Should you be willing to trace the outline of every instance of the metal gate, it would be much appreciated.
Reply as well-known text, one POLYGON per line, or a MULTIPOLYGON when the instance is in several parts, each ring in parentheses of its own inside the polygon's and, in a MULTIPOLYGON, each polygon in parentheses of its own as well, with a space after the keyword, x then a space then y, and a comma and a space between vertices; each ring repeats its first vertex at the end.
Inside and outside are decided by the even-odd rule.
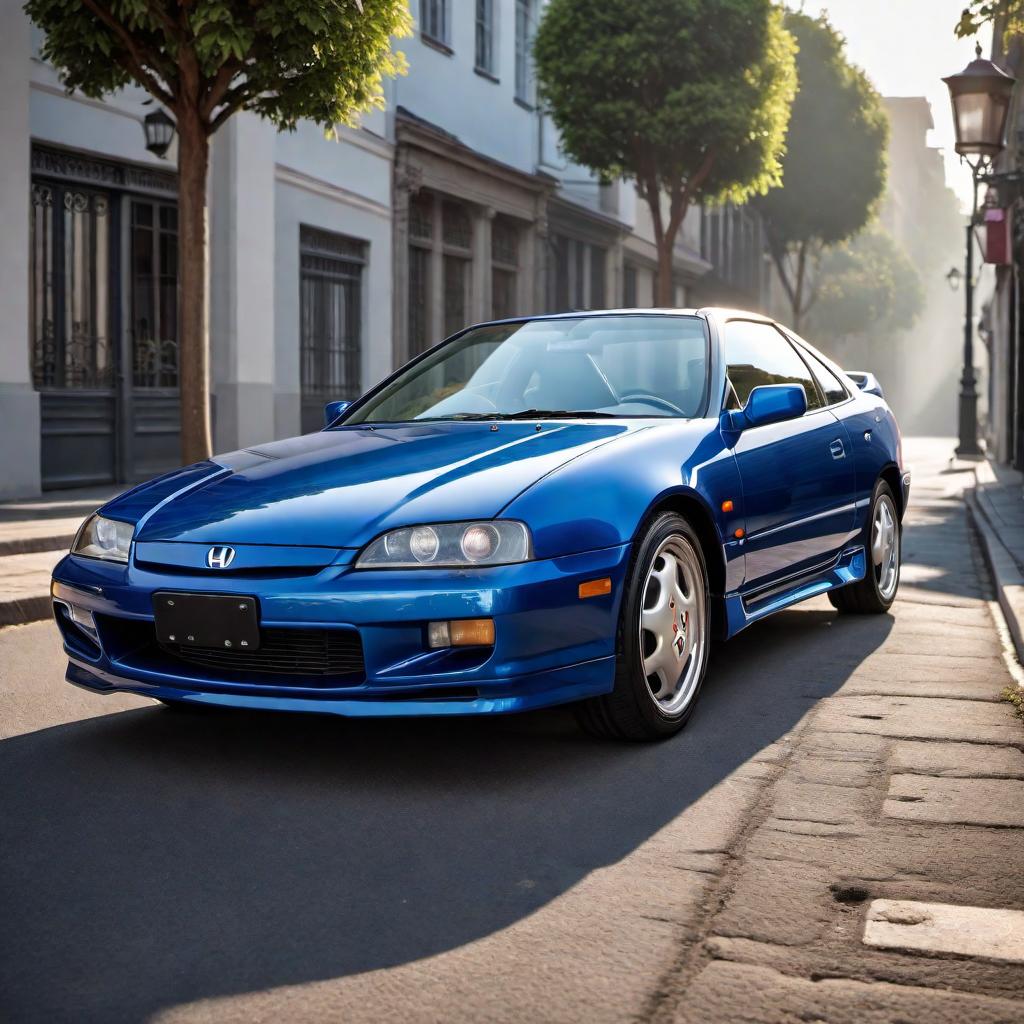
POLYGON ((34 385, 40 391, 42 484, 47 489, 140 480, 179 464, 179 410, 177 356, 177 227, 173 176, 39 147, 33 150, 30 263, 30 353, 34 385))

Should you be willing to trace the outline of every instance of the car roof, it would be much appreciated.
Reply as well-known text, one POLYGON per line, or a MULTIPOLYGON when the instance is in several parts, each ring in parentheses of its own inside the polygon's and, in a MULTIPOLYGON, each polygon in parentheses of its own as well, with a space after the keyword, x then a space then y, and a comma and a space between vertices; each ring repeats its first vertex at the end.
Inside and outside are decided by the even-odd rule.
POLYGON ((768 323, 775 323, 771 318, 756 312, 720 307, 695 307, 679 308, 657 307, 655 308, 624 308, 593 310, 582 310, 511 317, 478 323, 471 326, 477 327, 495 324, 525 322, 547 320, 572 319, 583 317, 606 317, 628 315, 661 315, 692 316, 724 320, 733 319, 742 319, 768 323))

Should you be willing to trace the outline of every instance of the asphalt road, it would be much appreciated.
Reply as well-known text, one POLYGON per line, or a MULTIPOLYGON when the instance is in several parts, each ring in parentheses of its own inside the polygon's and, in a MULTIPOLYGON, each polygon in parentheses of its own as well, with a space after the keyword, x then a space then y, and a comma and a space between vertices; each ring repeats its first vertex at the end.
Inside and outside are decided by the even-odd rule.
MULTIPOLYGON (((5 1021, 608 1020, 679 1017, 708 937, 744 862, 744 846, 789 767, 805 718, 862 677, 927 682, 900 635, 920 636, 920 622, 943 621, 943 640, 999 665, 999 639, 988 609, 986 585, 957 500, 915 512, 907 533, 906 601, 884 618, 842 618, 822 599, 754 627, 717 653, 699 710, 681 736, 654 746, 610 744, 584 738, 564 711, 488 721, 375 723, 261 713, 176 714, 144 699, 86 694, 65 684, 56 630, 49 622, 0 630, 0 1019, 5 1021)), ((933 449, 922 448, 938 486, 947 487, 933 449)), ((994 974, 986 984, 1005 997, 1008 984, 994 974)))

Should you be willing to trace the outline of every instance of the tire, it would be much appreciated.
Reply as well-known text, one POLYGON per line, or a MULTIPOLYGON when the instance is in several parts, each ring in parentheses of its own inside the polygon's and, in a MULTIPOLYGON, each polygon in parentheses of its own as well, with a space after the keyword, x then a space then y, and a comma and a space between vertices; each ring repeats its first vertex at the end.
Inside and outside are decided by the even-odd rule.
POLYGON ((707 671, 711 639, 710 600, 705 556, 696 533, 683 517, 672 512, 656 516, 642 533, 634 547, 617 629, 615 683, 611 693, 584 702, 577 707, 577 719, 584 730, 600 737, 636 741, 664 739, 679 732, 693 712, 707 671))
POLYGON ((865 579, 827 593, 831 604, 840 612, 858 614, 882 614, 887 612, 895 599, 899 584, 902 546, 902 526, 899 519, 892 490, 884 480, 879 480, 876 484, 863 537, 867 564, 865 579), (887 544, 885 539, 887 531, 890 538, 887 544), (883 558, 881 564, 876 561, 877 557, 883 558))

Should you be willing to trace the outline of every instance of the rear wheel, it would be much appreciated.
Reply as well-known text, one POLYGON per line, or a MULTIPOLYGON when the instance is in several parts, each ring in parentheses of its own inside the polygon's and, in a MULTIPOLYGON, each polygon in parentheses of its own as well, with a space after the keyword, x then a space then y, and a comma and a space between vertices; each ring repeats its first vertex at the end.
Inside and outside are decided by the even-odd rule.
POLYGON ((667 737, 681 729, 693 711, 706 672, 710 647, 710 615, 706 563, 698 537, 686 520, 673 512, 656 517, 637 543, 623 599, 617 638, 617 662, 614 689, 610 694, 582 703, 577 711, 580 723, 587 731, 600 736, 632 740, 652 740, 667 737))
POLYGON ((887 612, 894 601, 899 585, 901 557, 901 527, 892 491, 884 480, 879 480, 874 491, 869 519, 866 525, 864 537, 868 564, 864 580, 828 593, 829 599, 835 608, 842 612, 862 614, 879 614, 887 612))

